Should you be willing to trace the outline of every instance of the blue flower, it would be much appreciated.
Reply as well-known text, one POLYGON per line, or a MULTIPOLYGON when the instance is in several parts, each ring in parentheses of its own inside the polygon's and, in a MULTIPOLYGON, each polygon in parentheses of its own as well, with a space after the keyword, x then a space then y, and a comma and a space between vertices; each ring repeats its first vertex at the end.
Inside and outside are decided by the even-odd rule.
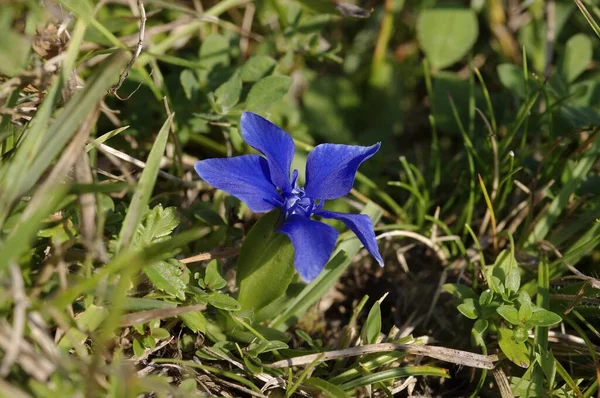
POLYGON ((368 147, 333 144, 322 144, 315 147, 308 155, 306 165, 306 185, 300 188, 297 183, 298 171, 289 172, 296 147, 291 137, 282 129, 260 116, 249 112, 243 112, 241 119, 241 130, 243 139, 263 156, 254 154, 228 158, 202 160, 195 164, 195 169, 200 177, 215 187, 229 193, 247 204, 253 212, 264 212, 277 208, 284 214, 285 220, 279 231, 287 235, 294 246, 294 263, 297 271, 304 281, 311 281, 322 271, 333 251, 338 234, 336 229, 324 223, 311 219, 312 216, 340 220, 355 234, 374 258, 383 266, 383 261, 379 253, 371 220, 367 215, 339 213, 322 209, 325 201, 342 197, 348 194, 352 188, 357 170, 361 163, 373 156, 380 149, 380 143, 368 147))

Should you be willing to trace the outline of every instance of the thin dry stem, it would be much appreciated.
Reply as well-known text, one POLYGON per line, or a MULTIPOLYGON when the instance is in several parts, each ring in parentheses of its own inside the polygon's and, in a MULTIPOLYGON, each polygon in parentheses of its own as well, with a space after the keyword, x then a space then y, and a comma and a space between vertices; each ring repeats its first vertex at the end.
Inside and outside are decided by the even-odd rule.
POLYGON ((124 99, 119 96, 117 92, 128 76, 131 69, 139 57, 142 51, 144 43, 145 32, 146 18, 146 14, 143 2, 142 0, 137 0, 137 5, 139 10, 140 16, 140 26, 138 40, 134 53, 132 57, 119 77, 119 80, 116 86, 113 87, 108 90, 109 94, 113 94, 118 98, 122 100, 128 99, 133 93, 124 99))
POLYGON ((12 334, 10 340, 10 344, 7 348, 0 369, 0 375, 4 377, 8 375, 13 364, 18 359, 26 321, 26 311, 29 306, 29 302, 26 294, 24 290, 24 284, 20 269, 17 264, 13 263, 10 266, 12 282, 12 288, 14 304, 12 334))

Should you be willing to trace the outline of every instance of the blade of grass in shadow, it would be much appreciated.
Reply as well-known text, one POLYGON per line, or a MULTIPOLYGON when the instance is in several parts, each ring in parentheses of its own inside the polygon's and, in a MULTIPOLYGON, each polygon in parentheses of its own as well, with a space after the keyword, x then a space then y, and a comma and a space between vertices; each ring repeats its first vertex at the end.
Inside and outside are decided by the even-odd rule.
MULTIPOLYGON (((8 216, 13 203, 19 196, 19 185, 28 183, 23 177, 23 170, 28 170, 32 162, 43 148, 43 144, 49 135, 48 125, 56 105, 60 98, 63 86, 73 68, 74 63, 87 26, 84 22, 78 21, 73 30, 70 43, 62 67, 63 72, 58 76, 50 87, 42 104, 20 138, 18 146, 15 150, 15 155, 9 162, 0 168, 0 229, 8 216)), ((78 117, 71 115, 73 119, 80 120, 86 116, 87 112, 78 117)), ((71 132, 65 130, 63 134, 73 134, 75 129, 71 132)))
POLYGON ((55 211, 60 202, 68 190, 68 185, 57 185, 52 191, 45 195, 45 200, 40 202, 36 208, 25 216, 21 218, 15 227, 0 246, 0 271, 6 268, 13 261, 28 249, 31 242, 39 230, 43 220, 55 211))
POLYGON ((575 0, 575 2, 577 6, 585 18, 588 23, 592 28, 598 37, 600 38, 600 27, 593 17, 587 9, 581 0, 575 0))
POLYGON ((170 126, 174 115, 173 113, 164 123, 160 130, 146 162, 146 167, 142 173, 136 190, 131 201, 118 238, 117 251, 122 250, 129 242, 139 224, 148 205, 158 174, 161 159, 164 153, 168 138, 170 126))
POLYGON ((405 367, 390 369, 364 376, 351 381, 342 385, 341 388, 345 390, 350 390, 359 387, 373 384, 402 377, 417 376, 429 376, 449 378, 448 370, 431 366, 405 366, 405 367))
POLYGON ((99 145, 104 143, 109 139, 117 135, 130 127, 130 126, 127 125, 113 130, 97 138, 91 143, 87 144, 85 148, 86 152, 88 152, 99 145))
POLYGON ((53 109, 52 102, 59 99, 61 84, 57 82, 51 89, 51 94, 40 110, 41 114, 32 121, 32 127, 17 150, 13 159, 7 169, 0 177, 0 228, 7 216, 14 201, 24 194, 35 185, 51 163, 62 150, 75 133, 78 127, 96 104, 102 99, 125 65, 128 58, 125 52, 117 52, 107 59, 92 76, 85 88, 75 94, 68 102, 58 117, 48 128, 47 124, 53 109))
POLYGON ((578 188, 584 180, 600 154, 600 133, 597 134, 590 146, 586 151, 574 170, 567 183, 561 189, 550 205, 543 217, 540 219, 527 239, 528 243, 532 244, 545 238, 567 205, 571 196, 578 188))
MULTIPOLYGON (((271 327, 281 330, 286 330, 305 314, 304 313, 326 293, 330 287, 334 285, 344 271, 349 265, 353 257, 360 249, 363 246, 357 238, 351 238, 339 244, 337 249, 321 274, 304 288, 283 310, 271 323, 271 327)), ((361 214, 367 214, 372 220, 374 225, 378 222, 382 214, 381 210, 373 203, 369 202, 361 214)))

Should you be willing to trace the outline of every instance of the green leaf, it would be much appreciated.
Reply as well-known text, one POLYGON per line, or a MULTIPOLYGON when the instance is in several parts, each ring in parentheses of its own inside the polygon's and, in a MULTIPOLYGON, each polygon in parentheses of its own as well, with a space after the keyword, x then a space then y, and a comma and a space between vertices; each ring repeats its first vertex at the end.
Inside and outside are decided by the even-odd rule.
POLYGON ((573 81, 584 72, 589 63, 591 62, 593 55, 592 40, 585 34, 581 33, 573 36, 565 43, 565 51, 559 63, 558 68, 559 73, 569 82, 573 81))
POLYGON ((288 238, 283 234, 276 232, 280 215, 279 211, 272 211, 261 218, 254 226, 249 233, 241 248, 239 258, 237 270, 237 284, 239 288, 238 300, 243 310, 252 310, 256 312, 284 294, 294 275, 294 249, 288 238))
POLYGON ((469 287, 465 285, 459 284, 444 284, 443 289, 447 292, 460 299, 464 299, 469 298, 474 299, 478 297, 474 290, 469 287))
POLYGON ((209 262, 206 269, 205 273, 204 284, 211 290, 217 290, 221 289, 227 285, 226 280, 222 278, 218 270, 218 263, 216 259, 209 262))
POLYGON ((403 367, 395 368, 382 371, 363 376, 346 383, 341 386, 344 390, 350 390, 358 387, 370 385, 402 377, 417 376, 429 376, 450 378, 447 370, 431 366, 405 366, 403 367))
POLYGON ((505 285, 506 287, 509 291, 514 292, 518 291, 518 290, 520 286, 520 275, 519 271, 517 267, 513 267, 508 273, 505 280, 505 285))
POLYGON ((494 296, 494 293, 489 289, 487 289, 481 293, 478 301, 481 306, 485 306, 491 304, 493 300, 494 296))
POLYGON ((242 81, 247 82, 256 82, 266 76, 270 74, 274 71, 276 65, 276 61, 272 58, 268 56, 262 55, 257 55, 248 59, 244 64, 241 70, 241 77, 242 81))
POLYGON ((168 339, 170 336, 170 332, 163 328, 153 328, 151 332, 152 337, 156 338, 157 339, 168 339))
POLYGON ((33 208, 27 207, 23 215, 20 217, 19 222, 11 231, 8 236, 4 238, 4 242, 0 242, 0 271, 9 266, 10 262, 16 259, 29 248, 30 242, 32 242, 39 230, 43 220, 54 212, 67 191, 67 185, 59 185, 52 188, 52 190, 46 194, 45 200, 33 208))
POLYGON ((144 346, 143 348, 142 344, 138 338, 135 338, 133 342, 133 351, 135 356, 138 357, 138 358, 143 356, 145 351, 144 346))
POLYGON ((233 298, 225 294, 224 294, 214 292, 207 295, 205 298, 209 304, 217 308, 229 311, 236 311, 241 308, 239 303, 233 298))
POLYGON ((478 306, 474 299, 465 299, 461 304, 457 306, 457 309, 465 316, 470 319, 477 319, 479 315, 478 306))
POLYGON ((142 173, 136 190, 132 198, 118 238, 117 247, 117 251, 120 251, 124 246, 128 245, 134 233, 138 227, 148 206, 149 201, 156 181, 162 158, 166 146, 171 124, 174 114, 172 113, 164 123, 155 140, 153 146, 147 159, 146 166, 142 173))
POLYGON ((137 233, 134 238, 132 246, 141 248, 154 243, 165 241, 179 224, 176 213, 176 207, 169 207, 165 209, 160 204, 156 206, 146 214, 144 222, 139 225, 137 229, 137 233))
POLYGON ((381 326, 382 326, 380 305, 378 301, 376 301, 369 312, 363 331, 363 340, 371 344, 376 343, 381 331, 381 326))
POLYGON ((513 334, 514 338, 517 343, 522 343, 526 342, 529 338, 529 329, 525 327, 521 326, 517 326, 517 327, 513 329, 513 334))
POLYGON ((246 109, 253 111, 260 111, 266 109, 283 98, 286 94, 291 86, 292 80, 289 76, 269 76, 260 80, 250 88, 246 102, 246 109))
POLYGON ((530 360, 528 350, 524 343, 519 343, 515 340, 513 330, 503 327, 498 328, 498 340, 500 348, 509 360, 521 367, 526 368, 530 365, 530 360))
POLYGON ((179 315, 179 317, 183 322, 186 326, 196 333, 199 332, 206 333, 207 329, 207 321, 202 312, 192 312, 188 313, 179 315))
POLYGON ((520 321, 524 323, 530 320, 532 313, 533 308, 530 297, 526 292, 522 292, 519 297, 518 301, 520 305, 519 310, 519 317, 520 321), (526 295, 527 299, 524 298, 526 295))
POLYGON ((489 275, 488 278, 488 283, 491 290, 495 293, 502 294, 500 295, 505 294, 505 290, 504 285, 501 280, 497 277, 493 275, 489 275))
POLYGON ((528 322, 536 326, 551 326, 562 322, 561 316, 553 312, 544 309, 540 307, 534 306, 533 311, 531 317, 528 322))
POLYGON ((206 37, 200 48, 200 63, 203 69, 201 72, 205 77, 216 65, 223 67, 229 66, 230 62, 229 51, 229 42, 225 37, 217 33, 213 33, 206 37))
POLYGON ((176 260, 172 260, 171 262, 163 261, 143 268, 144 273, 156 288, 182 300, 185 299, 185 290, 189 281, 189 271, 186 266, 176 260))
POLYGON ((475 43, 478 35, 478 24, 476 15, 473 10, 468 8, 441 7, 423 10, 417 20, 416 30, 419 43, 433 67, 437 69, 442 69, 451 65, 463 58, 471 49, 475 43))
POLYGON ((526 93, 524 75, 522 68, 513 64, 506 63, 497 65, 497 73, 502 85, 508 89, 521 98, 526 98, 526 93))
POLYGON ((92 19, 94 12, 94 8, 89 0, 60 0, 60 3, 72 11, 78 16, 87 20, 92 19))
POLYGON ((290 347, 286 343, 279 341, 274 341, 260 340, 257 342, 251 343, 247 348, 247 354, 251 356, 255 357, 263 353, 279 350, 287 349, 290 347))
POLYGON ((234 76, 224 83, 215 91, 216 103, 217 104, 222 107, 222 112, 225 113, 232 107, 237 104, 240 98, 242 87, 242 81, 240 77, 239 73, 235 73, 234 76))
POLYGON ((31 46, 26 38, 12 30, 9 25, 0 26, 0 58, 3 62, 0 62, 0 75, 5 75, 9 77, 17 76, 23 72, 26 66, 31 46))
POLYGON ((483 347, 485 344, 484 336, 489 326, 489 321, 482 319, 477 319, 471 331, 471 334, 474 340, 476 345, 483 347))
POLYGON ((548 384, 552 386, 555 379, 556 373, 556 363, 555 359, 551 350, 543 350, 542 354, 536 353, 536 360, 542 369, 548 381, 548 384))
POLYGON ((186 69, 181 72, 180 77, 180 82, 183 89, 185 95, 188 100, 191 100, 195 94, 199 91, 200 85, 194 73, 190 69, 186 69))
POLYGON ((510 305, 500 305, 496 310, 498 314, 504 318, 505 320, 514 325, 518 325, 521 324, 518 311, 514 306, 510 305))
POLYGON ((317 389, 321 392, 323 396, 330 398, 348 398, 349 396, 345 393, 343 389, 331 383, 319 378, 311 377, 305 380, 301 383, 306 386, 312 387, 317 389))

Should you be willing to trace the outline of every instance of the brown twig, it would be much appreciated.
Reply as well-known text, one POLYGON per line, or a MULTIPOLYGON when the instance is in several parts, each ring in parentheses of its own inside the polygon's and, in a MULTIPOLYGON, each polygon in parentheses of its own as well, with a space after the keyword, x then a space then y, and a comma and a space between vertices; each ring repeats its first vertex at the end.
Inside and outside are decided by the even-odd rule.
POLYGON ((239 253, 239 249, 233 248, 222 248, 224 249, 219 249, 189 257, 179 260, 181 262, 185 264, 193 263, 198 262, 209 260, 217 258, 225 258, 237 256, 239 253))
POLYGON ((144 42, 146 19, 146 14, 143 2, 142 0, 137 0, 137 5, 139 9, 140 17, 140 27, 137 45, 132 58, 130 60, 125 67, 119 78, 118 84, 108 90, 108 93, 115 95, 118 99, 122 100, 126 100, 131 97, 132 94, 125 98, 120 97, 117 92, 125 80, 128 76, 131 69, 137 60, 140 55, 143 48, 144 42))

